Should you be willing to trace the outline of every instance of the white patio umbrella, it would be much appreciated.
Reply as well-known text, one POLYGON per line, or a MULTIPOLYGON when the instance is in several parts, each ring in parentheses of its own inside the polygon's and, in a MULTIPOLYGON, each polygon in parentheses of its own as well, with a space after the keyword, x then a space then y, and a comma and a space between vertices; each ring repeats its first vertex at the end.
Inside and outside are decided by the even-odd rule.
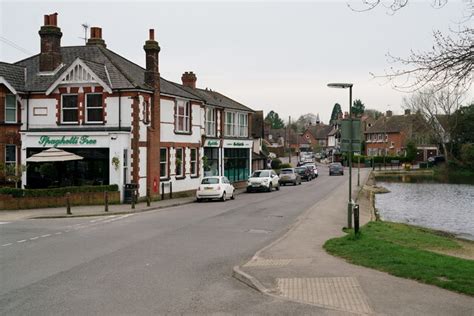
POLYGON ((50 148, 48 149, 43 151, 39 153, 35 154, 25 160, 28 162, 60 162, 67 161, 82 160, 83 158, 84 157, 56 148, 50 148))

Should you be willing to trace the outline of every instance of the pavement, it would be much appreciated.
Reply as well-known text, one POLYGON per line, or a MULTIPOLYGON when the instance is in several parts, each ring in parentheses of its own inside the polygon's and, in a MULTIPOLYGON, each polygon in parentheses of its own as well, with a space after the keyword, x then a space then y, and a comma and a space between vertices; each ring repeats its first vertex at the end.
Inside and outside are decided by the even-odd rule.
MULTIPOLYGON (((324 309, 353 314, 403 315, 474 315, 474 298, 410 280, 395 277, 386 273, 350 264, 344 260, 330 255, 323 250, 323 244, 329 239, 345 235, 341 229, 347 222, 347 185, 341 185, 324 199, 319 201, 300 216, 290 230, 276 241, 256 252, 252 259, 234 268, 234 277, 255 289, 269 296, 319 307, 324 309)), ((369 221, 371 216, 366 204, 361 210, 361 225, 369 221)), ((365 169, 362 173, 362 179, 367 179, 369 172, 365 169)))
MULTIPOLYGON (((102 216, 119 215, 139 213, 149 211, 177 206, 193 203, 196 197, 193 196, 189 197, 168 199, 152 202, 147 206, 146 202, 142 202, 135 204, 135 208, 132 208, 131 204, 117 204, 109 205, 108 212, 105 212, 105 205, 71 206, 71 214, 69 216, 66 211, 66 207, 44 208, 16 210, 0 210, 0 222, 4 222, 27 219, 69 218, 79 217, 102 216)), ((239 194, 243 192, 243 190, 236 190, 235 194, 239 194)))

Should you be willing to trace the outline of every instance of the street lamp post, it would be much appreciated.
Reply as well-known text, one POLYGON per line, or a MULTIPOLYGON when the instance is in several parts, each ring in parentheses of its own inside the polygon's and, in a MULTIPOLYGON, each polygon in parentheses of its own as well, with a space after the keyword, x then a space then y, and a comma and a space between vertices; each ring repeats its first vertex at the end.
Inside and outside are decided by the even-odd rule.
POLYGON ((334 88, 339 88, 344 89, 349 88, 349 120, 350 124, 349 125, 350 129, 349 136, 349 153, 348 157, 349 165, 349 182, 348 203, 348 228, 351 229, 352 227, 352 210, 353 206, 352 195, 352 141, 353 137, 352 132, 353 134, 352 121, 352 91, 353 83, 329 83, 327 87, 334 88))

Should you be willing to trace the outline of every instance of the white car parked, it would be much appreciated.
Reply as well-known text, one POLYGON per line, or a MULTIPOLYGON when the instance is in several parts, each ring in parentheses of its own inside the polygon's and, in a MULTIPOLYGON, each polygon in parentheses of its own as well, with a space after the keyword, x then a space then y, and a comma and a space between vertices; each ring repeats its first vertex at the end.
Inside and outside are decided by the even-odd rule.
POLYGON ((234 194, 235 188, 226 177, 222 176, 212 176, 208 177, 204 177, 201 182, 201 183, 196 192, 196 201, 199 202, 205 199, 219 199, 223 201, 229 198, 234 200, 234 194))
POLYGON ((280 190, 279 178, 277 174, 272 170, 256 170, 248 180, 247 187, 247 192, 263 190, 271 192, 274 187, 276 190, 280 190))

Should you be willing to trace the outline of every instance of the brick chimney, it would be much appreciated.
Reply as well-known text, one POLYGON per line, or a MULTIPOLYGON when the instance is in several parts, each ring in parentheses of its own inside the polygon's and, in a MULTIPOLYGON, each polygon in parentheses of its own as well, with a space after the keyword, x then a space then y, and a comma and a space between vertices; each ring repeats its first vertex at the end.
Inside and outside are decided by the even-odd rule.
POLYGON ((90 37, 87 42, 88 47, 89 46, 96 45, 101 46, 105 48, 106 47, 106 43, 105 42, 102 38, 102 29, 99 27, 91 27, 90 32, 90 37))
POLYGON ((57 25, 57 12, 49 15, 44 15, 44 25, 40 28, 39 33, 41 40, 41 47, 39 59, 39 72, 48 71, 53 71, 61 64, 62 60, 60 49, 61 47, 61 41, 62 33, 60 29, 57 25))
POLYGON ((195 74, 191 71, 190 72, 186 72, 182 75, 181 79, 184 86, 189 87, 194 89, 196 88, 196 84, 197 78, 195 74))
POLYGON ((387 110, 386 113, 386 117, 391 117, 393 113, 392 112, 391 110, 387 110))
MULTIPOLYGON (((158 43, 155 39, 155 34, 154 29, 149 29, 149 38, 143 47, 145 51, 146 61, 146 68, 144 76, 145 84, 152 88, 153 93, 150 99, 151 121, 147 131, 147 142, 148 146, 147 153, 147 192, 149 192, 151 197, 159 195, 160 179, 160 102, 160 85, 159 62, 159 56, 160 48, 158 43)), ((138 147, 138 141, 133 143, 138 147)), ((140 116, 137 113, 136 117, 140 116)))

